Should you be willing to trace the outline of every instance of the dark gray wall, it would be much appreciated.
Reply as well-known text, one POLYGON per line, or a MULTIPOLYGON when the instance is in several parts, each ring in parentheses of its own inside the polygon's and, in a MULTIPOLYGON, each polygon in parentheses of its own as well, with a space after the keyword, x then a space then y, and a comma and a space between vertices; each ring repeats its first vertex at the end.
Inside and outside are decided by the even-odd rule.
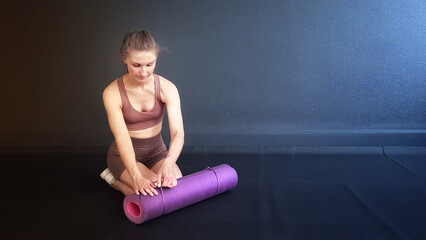
POLYGON ((0 145, 92 145, 107 146, 112 139, 102 104, 101 94, 104 86, 126 72, 118 54, 123 34, 138 29, 147 29, 166 50, 160 54, 156 72, 174 82, 180 91, 188 147, 231 145, 241 146, 284 145, 426 145, 426 2, 422 0, 397 1, 339 0, 305 1, 298 0, 276 1, 272 0, 232 1, 157 1, 48 1, 10 4, 4 8, 1 45, 3 78, 1 90, 2 113, 0 128, 0 145))

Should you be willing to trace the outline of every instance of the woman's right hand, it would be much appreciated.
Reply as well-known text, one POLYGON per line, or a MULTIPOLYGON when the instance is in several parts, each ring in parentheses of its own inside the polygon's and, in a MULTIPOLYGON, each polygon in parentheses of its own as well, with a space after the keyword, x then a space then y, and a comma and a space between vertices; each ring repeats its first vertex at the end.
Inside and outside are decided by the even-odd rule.
POLYGON ((151 196, 158 195, 158 192, 153 188, 156 187, 156 186, 153 181, 152 181, 149 179, 144 177, 139 173, 140 174, 135 174, 132 179, 133 179, 133 189, 138 196, 141 192, 145 197, 148 193, 151 196))

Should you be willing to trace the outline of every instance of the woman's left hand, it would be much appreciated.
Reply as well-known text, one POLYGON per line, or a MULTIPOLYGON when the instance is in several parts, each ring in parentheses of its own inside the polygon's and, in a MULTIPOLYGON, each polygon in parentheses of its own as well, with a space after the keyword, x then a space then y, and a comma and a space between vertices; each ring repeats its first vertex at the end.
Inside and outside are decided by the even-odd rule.
POLYGON ((169 162, 166 160, 163 165, 159 170, 157 176, 157 183, 161 183, 162 184, 158 187, 162 186, 163 187, 167 187, 171 188, 176 186, 177 184, 177 180, 173 167, 174 164, 169 162))

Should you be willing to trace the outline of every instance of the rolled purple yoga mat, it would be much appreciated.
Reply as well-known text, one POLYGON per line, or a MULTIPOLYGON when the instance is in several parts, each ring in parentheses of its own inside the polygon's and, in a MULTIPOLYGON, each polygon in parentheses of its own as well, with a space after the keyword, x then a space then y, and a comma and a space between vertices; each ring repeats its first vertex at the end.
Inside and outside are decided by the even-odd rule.
POLYGON ((133 222, 139 224, 182 208, 232 189, 237 185, 238 177, 235 169, 226 164, 223 164, 218 166, 206 169, 183 177, 178 180, 178 185, 173 188, 163 188, 157 189, 158 195, 156 196, 131 195, 124 198, 123 205, 124 211, 128 219, 133 222))

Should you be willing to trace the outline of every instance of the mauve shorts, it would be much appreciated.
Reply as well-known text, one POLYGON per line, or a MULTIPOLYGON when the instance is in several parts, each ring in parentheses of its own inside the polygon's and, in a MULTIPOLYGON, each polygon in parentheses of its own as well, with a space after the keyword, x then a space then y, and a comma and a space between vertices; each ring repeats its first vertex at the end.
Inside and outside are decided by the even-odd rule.
MULTIPOLYGON (((158 162, 166 157, 168 153, 167 149, 162 138, 161 133, 153 137, 143 139, 131 138, 131 139, 135 154, 136 160, 140 162, 150 169, 158 162)), ((125 167, 118 152, 117 146, 115 140, 110 147, 108 151, 107 158, 107 164, 110 171, 116 179, 120 179, 121 175, 125 169, 125 167)))

